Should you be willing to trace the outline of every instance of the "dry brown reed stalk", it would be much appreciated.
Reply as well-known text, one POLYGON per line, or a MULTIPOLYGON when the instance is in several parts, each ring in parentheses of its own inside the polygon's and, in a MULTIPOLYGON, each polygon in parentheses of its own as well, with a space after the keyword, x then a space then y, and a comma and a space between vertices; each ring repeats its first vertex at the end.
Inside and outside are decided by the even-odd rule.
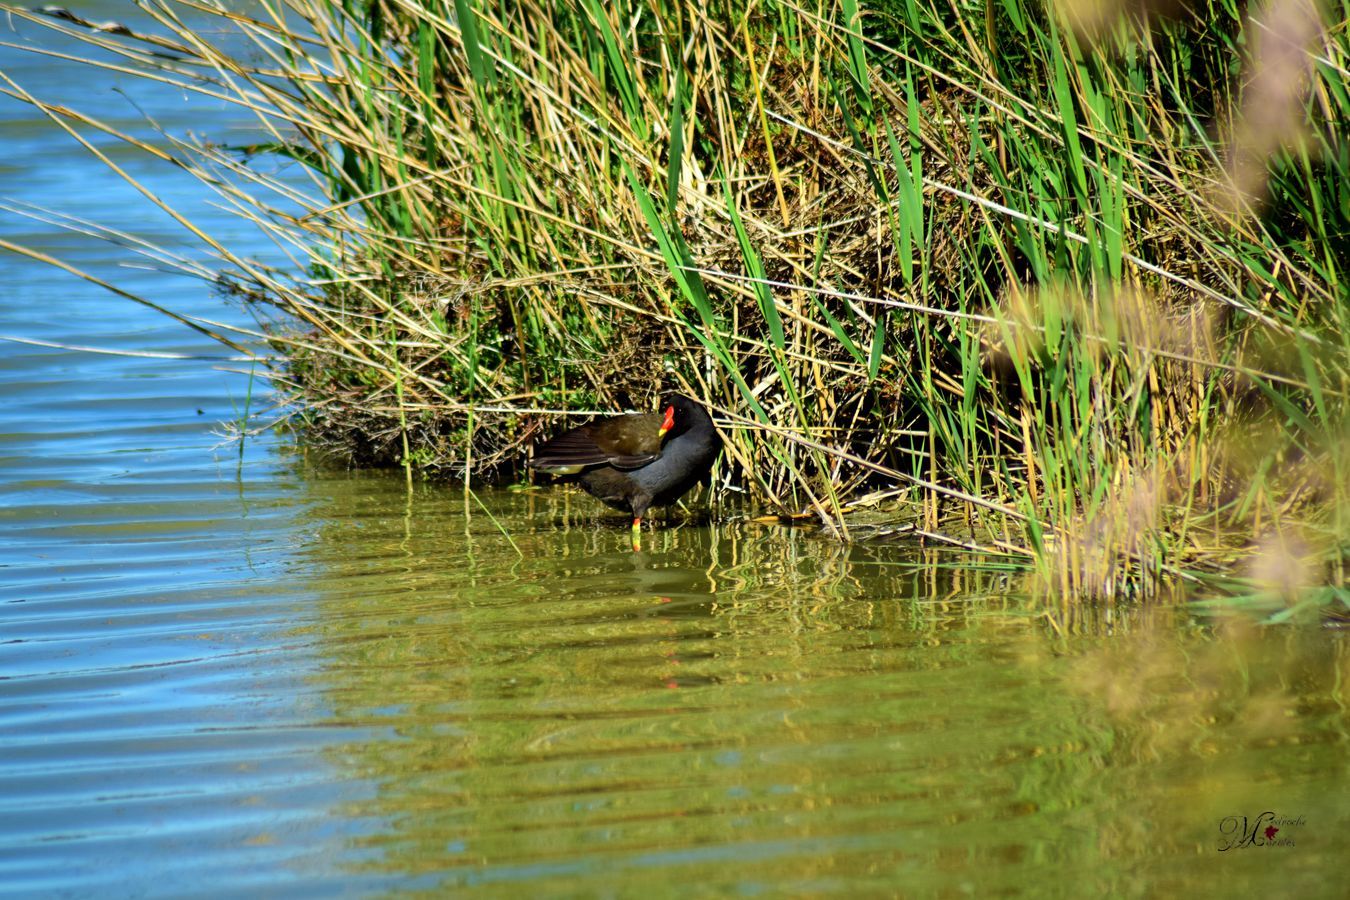
POLYGON ((1220 198, 1220 204, 1234 212, 1260 208, 1265 199, 1268 177, 1268 160, 1280 149, 1300 142, 1305 125, 1304 104, 1315 59, 1324 50, 1325 32, 1317 0, 1270 0, 1252 15, 1255 23, 1251 56, 1248 62, 1240 112, 1232 126, 1227 156, 1228 195, 1220 198))

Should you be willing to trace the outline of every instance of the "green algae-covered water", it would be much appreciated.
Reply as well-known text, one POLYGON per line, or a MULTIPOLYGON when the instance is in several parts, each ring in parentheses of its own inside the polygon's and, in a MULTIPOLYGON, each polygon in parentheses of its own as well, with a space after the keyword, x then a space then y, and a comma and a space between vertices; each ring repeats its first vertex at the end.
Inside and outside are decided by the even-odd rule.
MULTIPOLYGON (((127 357, 0 341, 0 893, 9 896, 942 896, 1343 896, 1347 798, 1347 650, 1342 632, 1204 622, 1181 610, 1094 610, 1052 626, 997 565, 897 543, 847 547, 808 531, 756 524, 738 507, 660 518, 635 555, 622 517, 568 491, 482 491, 474 501, 458 490, 320 466, 274 435, 232 445, 213 432, 266 392, 209 340, 57 271, 1 255, 0 335, 186 358, 127 357)), ((176 243, 178 232, 26 106, 0 101, 0 195, 112 223, 157 242, 176 243)), ((242 141, 248 120, 111 79, 80 80, 54 61, 2 51, 0 65, 36 95, 98 108, 122 128, 137 129, 141 114, 114 89, 124 88, 171 133, 192 129, 242 141)), ((242 320, 198 281, 118 265, 122 250, 2 211, 0 236, 54 254, 184 313, 242 320)), ((273 249, 146 158, 122 162, 238 250, 270 260, 273 249)), ((90 18, 123 16, 126 4, 86 4, 90 18)))

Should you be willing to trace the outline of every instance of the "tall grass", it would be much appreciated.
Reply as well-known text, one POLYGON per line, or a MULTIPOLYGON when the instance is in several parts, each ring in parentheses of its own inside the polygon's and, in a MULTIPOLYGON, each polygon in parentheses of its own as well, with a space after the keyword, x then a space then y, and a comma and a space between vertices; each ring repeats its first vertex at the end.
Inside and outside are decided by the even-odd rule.
MULTIPOLYGON (((1170 20, 1145 7, 1022 2, 685 3, 672 0, 483 3, 477 0, 263 0, 250 4, 140 0, 158 25, 153 36, 0 4, 14 18, 76 35, 126 61, 90 54, 89 65, 126 68, 254 109, 271 140, 235 149, 173 142, 164 151, 295 250, 307 277, 291 281, 228 256, 226 281, 259 308, 281 311, 268 333, 281 355, 276 375, 302 407, 309 435, 358 459, 473 477, 510 475, 561 411, 646 406, 660 388, 679 387, 716 408, 729 448, 718 484, 742 483, 762 505, 815 518, 845 537, 899 521, 928 540, 1023 554, 1056 598, 1149 596, 1167 581, 1225 577, 1257 600, 1343 604, 1350 537, 1350 336, 1345 270, 1350 258, 1350 41, 1345 0, 1319 11, 1305 0, 1273 0, 1261 10, 1223 0, 1192 5, 1170 20), (274 211, 274 185, 243 162, 261 152, 291 158, 311 172, 314 190, 300 218, 274 211), (186 13, 212 16, 232 37, 207 41, 186 13)), ((99 128, 92 116, 48 109, 72 128, 99 128)))

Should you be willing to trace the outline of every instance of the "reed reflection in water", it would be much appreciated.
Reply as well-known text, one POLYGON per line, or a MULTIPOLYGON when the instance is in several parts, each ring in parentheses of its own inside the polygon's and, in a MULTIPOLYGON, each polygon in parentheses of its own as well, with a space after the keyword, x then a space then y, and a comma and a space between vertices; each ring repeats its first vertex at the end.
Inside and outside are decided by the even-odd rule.
POLYGON ((304 632, 328 657, 317 685, 339 721, 379 737, 329 748, 325 757, 378 789, 346 813, 390 826, 359 841, 369 855, 357 869, 416 876, 415 886, 562 892, 814 892, 1021 893, 1055 872, 1066 895, 1150 893, 1159 882, 1198 892, 1219 879, 1327 896, 1346 814, 1325 789, 1345 776, 1344 646, 1333 634, 1202 628, 1175 611, 1088 613, 1066 632, 1029 613, 1008 574, 970 560, 890 546, 848 547, 805 531, 755 525, 724 509, 715 519, 676 516, 647 536, 645 553, 628 551, 624 522, 571 495, 495 492, 482 496, 522 553, 454 489, 380 490, 387 480, 328 481, 308 559, 320 573, 321 613, 304 632), (1221 818, 1273 805, 1313 820, 1288 867, 1216 852, 1221 818))

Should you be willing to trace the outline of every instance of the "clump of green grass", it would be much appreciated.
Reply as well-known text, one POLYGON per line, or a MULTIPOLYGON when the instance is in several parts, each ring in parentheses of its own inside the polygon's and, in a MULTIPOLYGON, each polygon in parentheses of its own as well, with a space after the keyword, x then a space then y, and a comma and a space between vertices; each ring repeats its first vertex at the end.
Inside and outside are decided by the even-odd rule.
MULTIPOLYGON (((259 309, 279 357, 275 376, 301 408, 309 437, 359 461, 464 477, 511 477, 531 444, 567 411, 646 406, 661 388, 678 387, 715 407, 728 439, 723 473, 782 514, 811 516, 847 538, 858 522, 902 521, 929 540, 1022 555, 1058 601, 1155 595, 1164 582, 1241 574, 1243 556, 1296 529, 1320 602, 1345 603, 1350 342, 1344 281, 1350 230, 1346 3, 1332 4, 1320 21, 1306 0, 1276 0, 1258 13, 1219 1, 1141 26, 1099 6, 1059 9, 1013 0, 963 7, 928 0, 816 6, 638 0, 622 4, 479 4, 472 0, 262 0, 244 14, 221 4, 144 0, 159 36, 4 7, 13 15, 123 55, 135 70, 254 109, 271 139, 243 149, 173 143, 166 152, 296 251, 298 280, 258 270, 221 249, 229 283, 259 309), (304 216, 278 214, 271 193, 288 191, 242 164, 241 152, 289 157, 313 176, 304 216), (226 39, 183 18, 210 15, 226 39)), ((98 121, 52 109, 52 116, 88 129, 98 121)))

